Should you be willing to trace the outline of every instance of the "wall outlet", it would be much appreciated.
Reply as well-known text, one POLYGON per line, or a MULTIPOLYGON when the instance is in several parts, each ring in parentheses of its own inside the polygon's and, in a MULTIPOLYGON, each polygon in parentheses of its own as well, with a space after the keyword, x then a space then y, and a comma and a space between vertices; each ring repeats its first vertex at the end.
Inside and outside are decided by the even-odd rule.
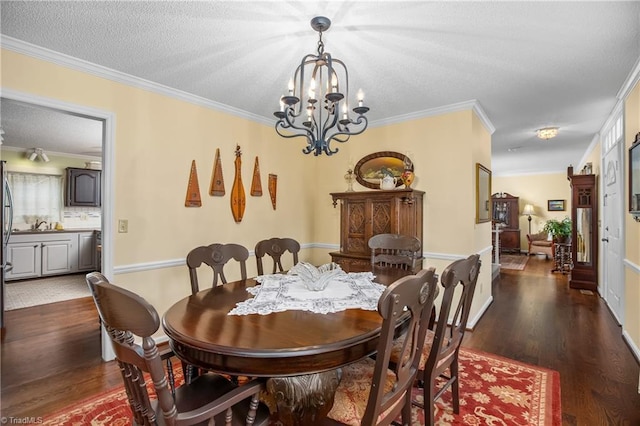
POLYGON ((118 232, 121 233, 127 233, 128 231, 128 220, 124 220, 122 219, 118 221, 118 232))

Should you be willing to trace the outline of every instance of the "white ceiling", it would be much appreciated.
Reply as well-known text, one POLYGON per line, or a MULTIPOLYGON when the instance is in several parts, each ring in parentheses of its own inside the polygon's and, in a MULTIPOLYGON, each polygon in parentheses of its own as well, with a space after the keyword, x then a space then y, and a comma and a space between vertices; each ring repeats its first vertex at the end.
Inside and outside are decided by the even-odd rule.
MULTIPOLYGON (((617 96, 632 72, 637 69, 640 56, 640 2, 533 2, 331 1, 253 1, 179 2, 53 1, 1 1, 1 38, 4 45, 25 42, 152 82, 196 96, 233 111, 243 112, 265 122, 276 123, 272 115, 295 67, 305 54, 316 52, 317 35, 308 23, 316 15, 328 16, 334 23, 324 35, 325 50, 348 65, 352 87, 365 90, 371 126, 423 116, 456 104, 477 100, 495 130, 492 136, 492 168, 494 175, 554 172, 564 172, 569 164, 577 165, 618 101, 617 96), (537 140, 534 130, 547 126, 560 126, 560 135, 548 141, 537 140)), ((5 147, 26 139, 24 126, 9 127, 8 116, 17 114, 3 101, 2 114, 5 147)), ((32 125, 39 118, 20 113, 32 125)), ((93 147, 82 147, 83 152, 94 151, 93 147)), ((366 140, 366 132, 357 138, 366 140)))

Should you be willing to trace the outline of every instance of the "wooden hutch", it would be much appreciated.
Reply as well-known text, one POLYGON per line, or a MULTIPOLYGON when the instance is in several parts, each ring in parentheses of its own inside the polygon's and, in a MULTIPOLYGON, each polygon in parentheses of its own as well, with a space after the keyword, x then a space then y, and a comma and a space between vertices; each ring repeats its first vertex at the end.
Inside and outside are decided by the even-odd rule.
POLYGON ((569 167, 567 173, 571 188, 571 216, 572 224, 571 257, 572 265, 569 280, 569 288, 583 289, 597 291, 598 272, 597 268, 598 258, 598 204, 596 178, 595 174, 573 174, 573 168, 569 167))
POLYGON ((520 252, 519 206, 519 198, 507 193, 496 193, 492 195, 492 221, 495 227, 503 231, 499 233, 499 244, 501 252, 520 252))
MULTIPOLYGON (((392 233, 408 235, 416 237, 423 243, 423 198, 424 192, 410 189, 404 189, 344 192, 331 193, 334 207, 341 201, 340 251, 330 253, 333 262, 337 263, 347 272, 369 271, 371 254, 368 244, 369 237, 383 233, 392 233)), ((420 258, 416 263, 414 273, 424 268, 420 258)))

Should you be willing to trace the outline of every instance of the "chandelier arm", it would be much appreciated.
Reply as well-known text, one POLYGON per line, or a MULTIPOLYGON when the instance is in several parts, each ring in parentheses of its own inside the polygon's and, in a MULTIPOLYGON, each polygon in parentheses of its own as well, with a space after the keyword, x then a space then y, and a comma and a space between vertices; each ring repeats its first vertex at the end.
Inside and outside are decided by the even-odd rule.
POLYGON ((298 130, 305 132, 309 132, 309 130, 305 125, 299 126, 295 124, 295 118, 299 117, 300 113, 296 114, 294 109, 289 105, 285 110, 285 114, 283 118, 278 121, 287 123, 281 127, 285 128, 290 128, 298 130))
POLYGON ((305 137, 309 138, 307 134, 295 133, 281 133, 280 129, 288 129, 288 127, 286 127, 282 126, 282 122, 278 121, 275 126, 275 130, 281 137, 288 138, 305 137))
POLYGON ((351 124, 360 125, 364 120, 364 126, 360 130, 356 131, 351 131, 347 129, 339 131, 331 135, 327 140, 335 140, 339 142, 344 142, 349 139, 350 136, 358 135, 364 132, 368 125, 368 119, 364 116, 360 115, 357 120, 351 120, 351 124), (335 137, 341 135, 348 135, 347 139, 343 141, 335 137))

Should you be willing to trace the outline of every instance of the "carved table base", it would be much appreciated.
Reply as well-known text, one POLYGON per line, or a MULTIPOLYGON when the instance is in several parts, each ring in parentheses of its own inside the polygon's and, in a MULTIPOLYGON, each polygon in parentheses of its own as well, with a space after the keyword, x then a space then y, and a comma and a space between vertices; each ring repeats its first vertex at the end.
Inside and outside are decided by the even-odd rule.
POLYGON ((335 392, 341 379, 342 371, 339 369, 315 374, 267 379, 267 394, 264 399, 271 411, 274 424, 307 426, 321 423, 333 406, 335 392))

